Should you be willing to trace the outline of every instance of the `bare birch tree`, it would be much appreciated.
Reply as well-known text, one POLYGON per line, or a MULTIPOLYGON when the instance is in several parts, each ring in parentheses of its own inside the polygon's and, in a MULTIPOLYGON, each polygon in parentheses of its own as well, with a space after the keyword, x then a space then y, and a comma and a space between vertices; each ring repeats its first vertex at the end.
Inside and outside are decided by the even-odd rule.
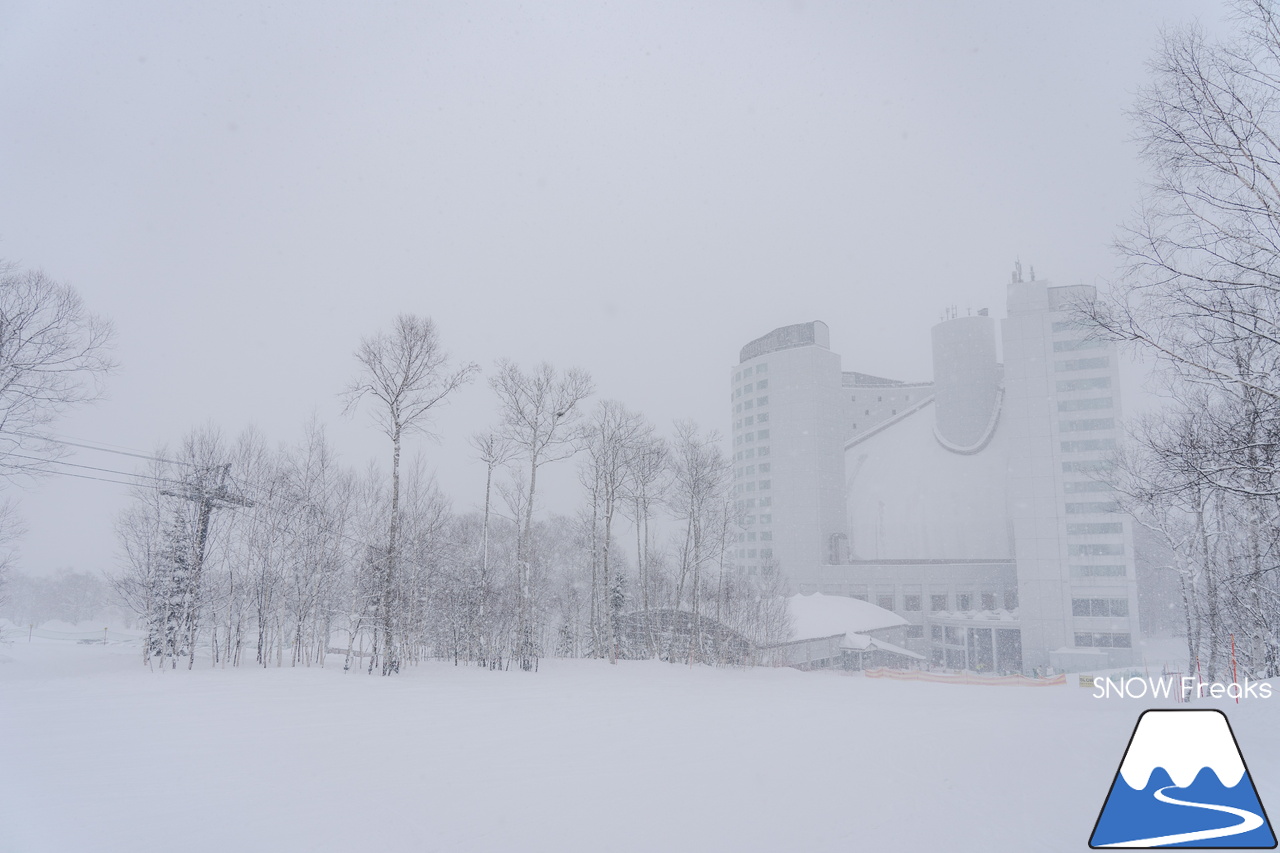
POLYGON ((431 419, 436 409, 457 389, 475 377, 479 367, 469 362, 454 368, 439 341, 434 323, 428 318, 401 314, 396 318, 391 331, 363 339, 355 354, 361 368, 360 376, 345 391, 346 409, 351 412, 364 398, 373 399, 372 418, 392 442, 391 492, 385 552, 380 559, 381 567, 378 596, 375 602, 375 617, 380 629, 380 651, 384 676, 398 671, 400 662, 398 612, 395 596, 401 531, 400 480, 402 440, 408 433, 430 434, 431 419))
POLYGON ((627 510, 635 527, 637 571, 641 608, 647 614, 654 592, 652 571, 650 523, 655 506, 661 503, 662 493, 670 478, 671 459, 669 446, 661 436, 650 435, 629 459, 629 474, 625 482, 627 510))
MULTIPOLYGON (((722 452, 717 432, 702 433, 693 421, 677 421, 672 454, 673 478, 670 499, 671 512, 682 522, 679 573, 674 603, 678 609, 686 599, 694 621, 694 637, 699 636, 698 621, 701 616, 704 577, 709 566, 717 565, 726 544, 720 532, 728 503, 726 499, 732 472, 729 461, 722 452)), ((701 651, 690 647, 690 661, 701 651)))
POLYGON ((615 591, 621 578, 614 577, 615 562, 613 530, 615 517, 622 509, 629 495, 634 493, 631 480, 636 469, 637 458, 652 439, 652 429, 638 413, 632 412, 618 401, 606 400, 599 403, 586 426, 584 445, 586 456, 581 477, 591 494, 593 652, 597 655, 607 654, 612 662, 617 662, 618 641, 615 623, 619 601, 615 591))
POLYGON ((545 464, 570 457, 576 452, 582 438, 580 403, 594 391, 592 380, 586 372, 574 369, 559 373, 549 364, 543 363, 527 373, 511 362, 503 360, 489 383, 499 399, 502 419, 501 432, 514 446, 528 473, 527 490, 517 542, 520 606, 516 655, 523 670, 533 669, 538 652, 534 637, 534 615, 532 611, 531 566, 533 519, 538 471, 545 464))

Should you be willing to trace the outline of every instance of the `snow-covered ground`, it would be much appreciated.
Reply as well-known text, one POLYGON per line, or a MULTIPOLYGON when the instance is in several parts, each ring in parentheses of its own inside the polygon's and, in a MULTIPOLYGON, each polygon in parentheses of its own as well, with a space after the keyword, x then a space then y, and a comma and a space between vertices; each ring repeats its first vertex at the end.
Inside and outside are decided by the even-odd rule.
MULTIPOLYGON (((385 679, 328 668, 148 672, 131 644, 91 645, 12 633, 0 645, 0 849, 3 853, 196 851, 343 851, 504 851, 986 851, 1083 850, 1139 712, 1162 703, 1094 698, 1078 686, 1045 688, 938 685, 771 669, 717 669, 647 662, 546 661, 538 674, 487 671, 433 663, 385 679)), ((1264 805, 1280 812, 1280 699, 1196 703, 1226 709, 1264 805)))

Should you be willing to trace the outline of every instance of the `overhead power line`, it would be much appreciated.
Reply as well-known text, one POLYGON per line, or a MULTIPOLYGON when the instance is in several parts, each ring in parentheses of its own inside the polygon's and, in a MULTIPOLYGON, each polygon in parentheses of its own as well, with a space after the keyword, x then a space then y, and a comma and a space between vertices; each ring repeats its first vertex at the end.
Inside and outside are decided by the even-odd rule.
MULTIPOLYGON (((38 463, 60 465, 128 477, 151 480, 164 483, 183 485, 183 481, 146 474, 133 473, 53 459, 42 459, 38 457, 9 453, 6 457, 30 460, 38 463)), ((68 473, 64 472, 52 471, 49 473, 68 473)))
POLYGON ((169 464, 196 467, 194 463, 185 461, 168 459, 136 450, 100 443, 90 443, 83 439, 76 441, 66 438, 62 438, 11 431, 0 431, 0 435, 12 436, 102 452, 110 453, 169 464))
MULTIPOLYGON (((215 508, 227 508, 237 513, 256 508, 270 508, 279 511, 286 508, 278 497, 249 499, 245 495, 261 491, 262 487, 231 475, 228 466, 220 471, 223 485, 212 491, 207 491, 187 481, 131 472, 12 453, 0 457, 18 458, 44 464, 70 467, 130 478, 129 480, 118 480, 54 468, 45 468, 42 473, 127 486, 137 486, 140 479, 177 487, 182 490, 164 489, 161 494, 197 502, 203 515, 215 508), (226 483, 240 489, 240 495, 227 491, 226 483)), ((197 463, 170 459, 113 446, 104 446, 86 439, 77 440, 0 430, 0 436, 13 436, 120 455, 150 461, 193 468, 201 468, 197 463)), ((379 547, 365 540, 324 524, 322 531, 361 546, 371 548, 379 547)))

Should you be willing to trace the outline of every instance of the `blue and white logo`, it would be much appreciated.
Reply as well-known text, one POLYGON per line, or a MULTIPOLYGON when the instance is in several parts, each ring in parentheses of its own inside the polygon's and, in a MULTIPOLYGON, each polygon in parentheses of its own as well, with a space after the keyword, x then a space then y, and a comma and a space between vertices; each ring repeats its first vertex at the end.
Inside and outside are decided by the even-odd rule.
POLYGON ((1225 714, 1216 710, 1149 710, 1141 714, 1090 839, 1090 848, 1159 848, 1163 847, 1273 849, 1278 845, 1225 714))

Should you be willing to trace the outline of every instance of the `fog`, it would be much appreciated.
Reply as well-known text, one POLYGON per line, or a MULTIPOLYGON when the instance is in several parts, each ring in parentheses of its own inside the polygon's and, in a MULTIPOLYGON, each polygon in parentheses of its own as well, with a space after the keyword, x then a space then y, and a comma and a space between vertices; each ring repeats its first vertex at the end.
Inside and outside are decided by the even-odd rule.
MULTIPOLYGON (((1137 202, 1143 173, 1126 114, 1163 26, 1195 19, 1214 30, 1224 13, 1205 3, 973 4, 389 4, 373 9, 337 4, 174 6, 168 4, 22 3, 0 5, 0 255, 75 285, 91 307, 115 321, 119 364, 106 400, 62 420, 56 432, 75 441, 147 452, 209 422, 232 434, 252 424, 272 442, 294 441, 314 413, 354 466, 390 453, 367 417, 342 418, 339 392, 357 370, 353 349, 403 311, 432 316, 449 351, 490 371, 497 358, 590 370, 601 398, 618 398, 664 427, 680 417, 723 431, 729 423, 728 373, 742 344, 783 324, 824 319, 847 369, 917 381, 930 376, 929 328, 947 306, 1004 314, 1004 287, 1015 258, 1057 284, 1105 284, 1116 272, 1110 242, 1137 202)), ((122 485, 52 475, 19 495, 28 530, 18 568, 29 573, 111 569, 116 546, 111 523, 128 497, 122 485)), ((482 379, 458 394, 436 420, 437 441, 412 441, 461 511, 482 500, 484 467, 470 459, 466 436, 497 421, 495 398, 482 379)), ((569 512, 579 503, 571 466, 555 466, 543 509, 569 512)), ((81 449, 67 461, 129 471, 127 459, 81 449)))

